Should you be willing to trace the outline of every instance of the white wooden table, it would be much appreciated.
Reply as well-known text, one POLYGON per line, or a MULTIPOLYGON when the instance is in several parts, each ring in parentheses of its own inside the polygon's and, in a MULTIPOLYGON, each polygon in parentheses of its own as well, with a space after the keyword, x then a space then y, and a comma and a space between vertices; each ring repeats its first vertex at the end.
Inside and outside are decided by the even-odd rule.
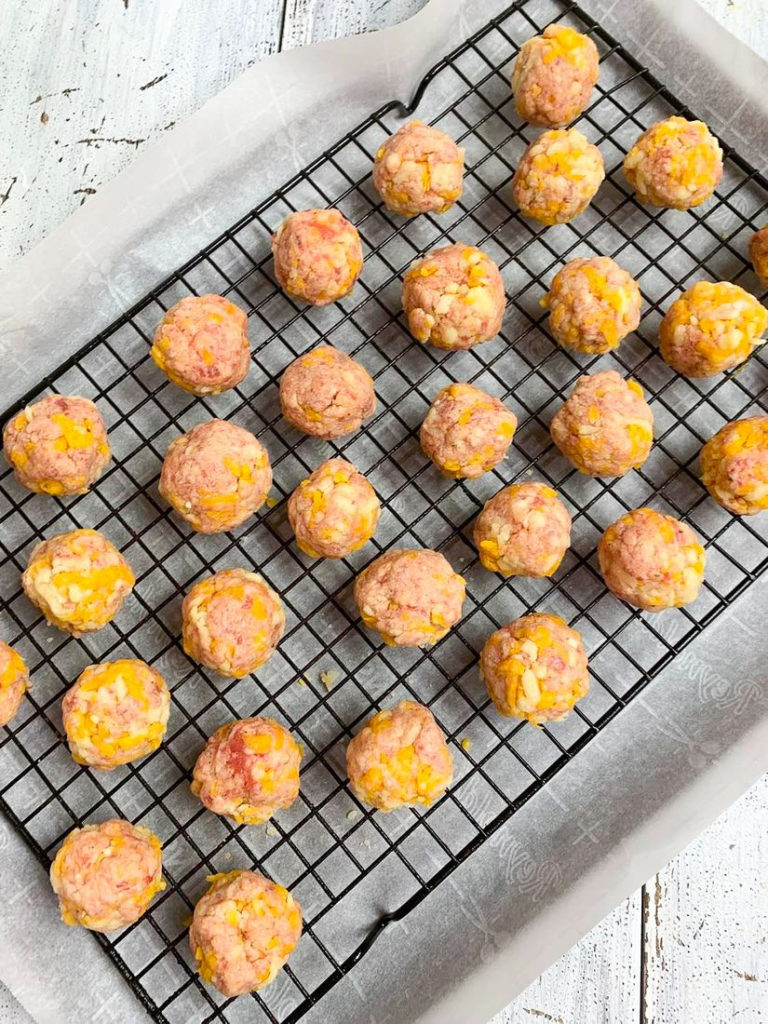
MULTIPOLYGON (((201 105, 249 65, 271 52, 397 22, 421 8, 423 0, 184 0, 48 0, 44 3, 4 0, 0 5, 0 175, 0 269, 28 249, 132 160, 137 150, 201 105)), ((768 779, 764 779, 653 879, 609 915, 494 1020, 493 1024, 758 1024, 768 1018, 768 779)), ((763 0, 700 0, 725 26, 768 55, 768 4, 763 0)), ((0 985, 0 1024, 30 1024, 26 1015, 0 985)))

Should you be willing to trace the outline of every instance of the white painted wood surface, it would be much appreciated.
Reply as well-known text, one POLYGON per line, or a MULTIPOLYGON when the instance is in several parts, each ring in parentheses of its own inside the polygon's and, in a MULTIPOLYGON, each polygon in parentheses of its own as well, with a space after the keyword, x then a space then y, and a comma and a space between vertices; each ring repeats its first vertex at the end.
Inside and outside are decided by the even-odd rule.
MULTIPOLYGON (((214 95, 250 64, 275 50, 394 23, 417 11, 423 0, 176 0, 151 3, 141 0, 2 0, 0 10, 0 269, 32 246, 131 160, 137 150, 214 95)), ((664 870, 607 917, 494 1020, 493 1024, 759 1024, 768 1020, 768 779, 764 779, 664 870)), ((768 4, 763 0, 700 0, 707 9, 760 52, 768 53, 768 4)), ((26 1024, 27 1017, 0 986, 0 1024, 26 1024)))

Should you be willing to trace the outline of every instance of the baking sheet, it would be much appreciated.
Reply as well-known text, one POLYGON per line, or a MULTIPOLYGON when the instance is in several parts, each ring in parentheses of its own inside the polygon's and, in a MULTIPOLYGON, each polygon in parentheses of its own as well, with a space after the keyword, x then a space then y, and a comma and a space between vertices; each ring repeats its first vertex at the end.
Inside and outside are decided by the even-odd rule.
MULTIPOLYGON (((508 825, 402 925, 391 928, 368 957, 332 995, 334 1020, 404 1021, 417 1018, 465 1024, 488 1017, 754 779, 765 766, 766 708, 759 682, 759 622, 749 616, 766 603, 764 586, 734 606, 732 623, 722 619, 508 825), (723 638, 739 628, 746 660, 737 677, 722 660, 723 638), (447 936, 434 926, 458 905, 467 924, 447 936), (472 976, 450 1002, 428 1011, 427 1003, 472 976), (441 965, 428 980, 414 966, 424 961, 441 965), (576 839, 584 826, 594 831, 598 843, 576 839), (499 885, 509 890, 514 900, 498 900, 499 885), (593 827, 594 808, 601 808, 600 827, 593 827), (405 979, 393 996, 391 978, 405 979), (701 786, 710 796, 702 814, 701 786)), ((162 276, 389 95, 408 96, 423 69, 506 5, 482 3, 457 4, 435 0, 410 26, 360 40, 347 40, 268 60, 250 72, 151 151, 0 281, 1 343, 16 364, 9 400, 42 377, 51 336, 61 340, 49 357, 53 366, 141 295, 162 276), (318 114, 334 98, 334 124, 325 126, 318 114), (264 131, 279 132, 281 147, 263 146, 264 131), (292 112, 289 126, 281 120, 284 102, 292 112), (350 90, 355 99, 340 107, 338 100, 350 90), (254 96, 270 99, 254 112, 254 96), (157 165, 173 168, 157 181, 157 165), (368 86, 351 89, 362 73, 368 86)), ((142 1020, 143 1012, 117 978, 107 989, 100 982, 110 968, 89 936, 59 927, 42 874, 3 823, 0 844, 22 877, 0 936, 0 971, 22 1001, 40 1021, 142 1020)), ((708 64, 707 47, 735 73, 766 85, 766 67, 688 3, 673 5, 688 36, 684 44, 673 35, 667 15, 648 4, 584 4, 667 81, 666 65, 692 71, 671 85, 726 138, 757 163, 766 149, 766 123, 737 82, 732 87, 708 64)), ((308 1019, 328 1019, 327 999, 308 1019)))

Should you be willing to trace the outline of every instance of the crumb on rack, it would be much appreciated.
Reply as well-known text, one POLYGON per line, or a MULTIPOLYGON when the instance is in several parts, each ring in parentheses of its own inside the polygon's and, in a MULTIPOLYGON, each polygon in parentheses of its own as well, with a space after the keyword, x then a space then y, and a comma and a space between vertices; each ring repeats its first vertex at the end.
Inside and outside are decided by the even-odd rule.
POLYGON ((273 508, 278 504, 279 500, 278 498, 270 495, 266 498, 265 503, 269 508, 273 508))
POLYGON ((266 835, 272 838, 277 837, 279 833, 277 829, 272 825, 268 825, 265 830, 266 835))
POLYGON ((358 811, 354 808, 347 811, 346 818, 351 821, 357 820, 358 815, 358 811))
POLYGON ((465 752, 469 752, 471 748, 471 742, 469 738, 463 737, 460 743, 461 747, 465 752))
POLYGON ((304 677, 300 676, 297 679, 298 686, 305 687, 308 685, 307 681, 304 677))
POLYGON ((328 670, 320 673, 320 680, 327 690, 330 691, 338 678, 338 672, 328 670))

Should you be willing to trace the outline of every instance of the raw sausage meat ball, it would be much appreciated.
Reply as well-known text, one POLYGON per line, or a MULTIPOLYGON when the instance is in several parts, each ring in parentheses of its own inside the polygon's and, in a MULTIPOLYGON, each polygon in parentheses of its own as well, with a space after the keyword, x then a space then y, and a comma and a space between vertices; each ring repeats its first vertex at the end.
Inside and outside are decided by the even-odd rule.
POLYGON ((420 429, 420 443, 425 455, 444 473, 450 477, 474 479, 491 469, 504 459, 516 429, 518 419, 500 400, 469 384, 459 383, 446 386, 438 392, 429 409, 420 429))
POLYGON ((0 641, 0 726, 6 726, 19 710, 23 698, 29 684, 29 673, 26 663, 18 652, 4 641, 0 641))
POLYGON ((363 547, 374 534, 379 519, 381 508, 376 492, 364 476, 350 463, 342 459, 332 459, 323 463, 293 491, 287 506, 288 519, 296 538, 297 546, 310 557, 341 558, 363 547))
POLYGON ((565 25, 553 23, 544 30, 543 34, 527 40, 521 48, 513 68, 511 83, 517 114, 526 121, 549 128, 565 127, 582 113, 587 106, 594 86, 599 78, 599 56, 596 46, 590 38, 565 25))
POLYGON ((272 238, 275 274, 279 284, 288 295, 311 305, 322 306, 338 300, 351 291, 363 267, 363 253, 358 230, 336 208, 307 210, 289 214, 272 238))
POLYGON ((170 693, 161 675, 142 660, 123 659, 88 666, 65 695, 62 704, 63 725, 73 759, 78 763, 105 770, 139 759, 157 749, 166 730, 170 707, 170 693))
POLYGON ((754 271, 758 278, 763 288, 768 288, 768 224, 754 233, 750 239, 749 248, 749 257, 752 263, 754 271))
POLYGON ((705 552, 691 527, 673 517, 648 508, 640 508, 623 515, 606 529, 598 545, 598 561, 607 587, 619 598, 636 607, 653 612, 685 605, 695 600, 704 577, 705 552))
POLYGON ((31 491, 59 496, 85 493, 101 475, 109 463, 111 455, 104 422, 95 404, 86 398, 50 395, 33 405, 27 407, 6 424, 3 433, 4 456, 13 467, 16 480, 31 491))
POLYGON ((495 337, 501 328, 506 302, 503 282, 497 265, 478 248, 458 243, 435 250, 414 262, 405 275, 402 294, 402 302, 410 333, 420 342, 428 342, 442 349, 466 349, 495 337))
POLYGON ((577 701, 589 691, 588 662, 580 634, 557 616, 543 613, 532 613, 516 620, 493 633, 483 647, 480 659, 480 671, 489 695, 500 714, 523 718, 534 724, 561 720, 569 714, 577 701))
POLYGON ((232 997, 246 994, 270 984, 287 961, 300 938, 302 925, 301 908, 286 889, 256 872, 236 869, 228 873, 209 876, 210 887, 196 905, 189 934, 190 947, 195 958, 200 975, 205 982, 213 985, 225 996, 232 997))
POLYGON ((298 796, 301 750, 286 728, 271 718, 252 717, 225 724, 211 736, 195 764, 191 790, 210 811, 232 818, 237 824, 260 824, 266 822, 279 809, 289 807, 298 796))
POLYGON ((185 597, 182 606, 182 630, 184 651, 191 658, 224 676, 236 678, 244 677, 263 665, 273 653, 284 631, 285 617, 281 600, 257 573, 235 568, 220 571, 194 585, 185 597))
POLYGON ((429 212, 440 213, 447 211, 460 196, 463 186, 464 152, 448 135, 436 128, 415 120, 404 125, 378 149, 373 168, 373 183, 390 211, 406 216, 429 212))
POLYGON ((768 416, 755 416, 726 424, 704 446, 701 453, 702 481, 714 500, 727 509, 739 515, 752 515, 768 508, 768 416))
POLYGON ((98 824, 87 825, 69 833, 54 859, 50 873, 52 888, 58 897, 62 920, 69 925, 80 925, 96 932, 110 932, 134 923, 144 914, 155 895, 165 888, 162 872, 162 851, 159 839, 147 828, 133 825, 123 819, 114 819, 98 824))
POLYGON ((632 379, 624 379, 614 370, 581 376, 569 397, 556 413, 551 424, 551 436, 558 449, 580 472, 593 476, 622 476, 633 468, 639 468, 647 459, 653 443, 653 414, 644 397, 641 386, 632 379))
POLYGON ((179 301, 166 312, 155 332, 151 354, 154 361, 173 383, 186 391, 199 395, 217 394, 234 387, 244 379, 248 372, 250 360, 250 348, 247 336, 247 317, 244 311, 228 299, 216 294, 207 294, 200 296, 188 296, 179 301))
POLYGON ((279 391, 282 414, 289 423, 304 433, 326 440, 336 439, 359 430, 363 421, 373 414, 376 404, 373 381, 363 366, 348 355, 329 345, 321 345, 294 360, 281 375, 279 391))
POLYGON ((377 557, 357 578, 354 588, 354 597, 365 625, 378 632, 386 644, 397 646, 425 646, 437 642, 459 621, 465 594, 465 580, 455 572, 442 554, 429 549, 395 549, 377 557))
POLYGON ((193 529, 202 533, 214 533, 232 530, 242 524, 264 504, 272 482, 272 471, 267 452, 254 435, 236 424, 218 418, 197 425, 170 444, 163 464, 159 486, 160 493, 193 529))
POLYGON ((53 537, 39 544, 31 553, 27 567, 22 577, 22 586, 27 596, 42 612, 48 622, 76 636, 100 629, 112 620, 133 588, 136 579, 124 556, 97 530, 81 529, 53 537))
POLYGON ((350 786, 358 799, 382 811, 388 811, 406 806, 429 806, 445 792, 453 778, 453 761, 443 733, 428 708, 414 701, 404 700, 391 710, 385 709, 375 714, 349 743, 346 756, 350 786))
POLYGON ((588 354, 601 354, 617 347, 623 339, 639 325, 642 300, 637 282, 610 257, 594 257, 589 259, 579 258, 570 261, 555 275, 549 292, 541 301, 541 305, 550 310, 549 325, 557 344, 588 354))
POLYGON ((768 324, 768 312, 753 296, 737 285, 725 282, 714 283, 701 281, 695 284, 671 305, 660 324, 659 335, 661 356, 674 370, 689 378, 709 377, 730 370, 743 363, 751 354, 755 346, 759 344, 768 324))
POLYGON ((557 570, 570 544, 571 517, 554 490, 539 482, 526 482, 508 486, 492 497, 485 505, 474 525, 473 538, 483 566, 504 576, 521 575, 533 577, 549 577, 557 570))
POLYGON ((624 158, 625 175, 641 202, 656 206, 683 210, 699 205, 711 196, 723 175, 722 150, 704 123, 674 116, 656 123, 643 132, 624 158))
POLYGON ((598 190, 605 176, 603 158, 598 148, 592 144, 576 129, 546 131, 529 145, 523 155, 512 180, 512 197, 523 215, 535 219, 546 226, 570 221, 585 210, 598 190))

